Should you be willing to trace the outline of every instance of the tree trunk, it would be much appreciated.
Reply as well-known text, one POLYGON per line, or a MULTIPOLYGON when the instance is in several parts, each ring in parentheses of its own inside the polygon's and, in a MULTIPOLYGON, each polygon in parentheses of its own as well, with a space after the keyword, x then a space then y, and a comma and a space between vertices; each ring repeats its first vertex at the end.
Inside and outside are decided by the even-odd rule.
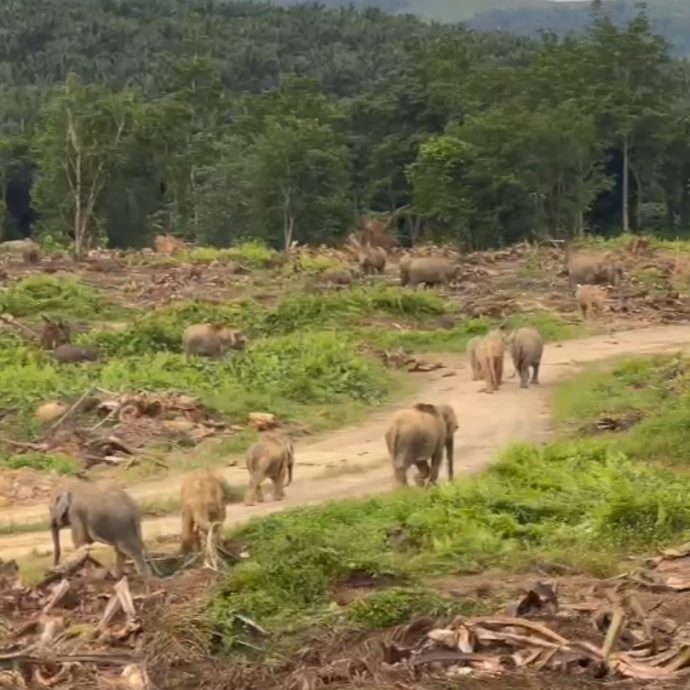
POLYGON ((287 252, 290 248, 292 244, 294 232, 295 220, 293 215, 290 211, 290 191, 283 191, 284 201, 284 219, 283 228, 284 250, 287 252))
POLYGON ((629 233, 630 229, 629 214, 629 141, 627 133, 623 138, 622 154, 623 158, 622 163, 622 227, 623 233, 629 233))

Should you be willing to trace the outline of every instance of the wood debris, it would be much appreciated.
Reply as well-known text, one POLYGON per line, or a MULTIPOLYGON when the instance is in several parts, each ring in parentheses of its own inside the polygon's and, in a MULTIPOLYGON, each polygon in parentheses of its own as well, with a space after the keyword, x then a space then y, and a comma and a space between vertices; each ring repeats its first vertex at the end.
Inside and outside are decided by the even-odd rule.
POLYGON ((508 607, 508 611, 524 611, 524 615, 473 617, 457 617, 444 627, 432 628, 414 647, 404 648, 398 645, 384 655, 394 664, 419 669, 444 669, 447 676, 466 675, 493 675, 511 673, 517 668, 575 674, 601 679, 629 678, 638 681, 671 679, 690 675, 690 631, 668 619, 646 611, 634 594, 628 593, 616 596, 609 593, 603 601, 572 605, 559 603, 555 587, 538 582, 508 607), (589 619, 597 634, 593 640, 556 631, 556 623, 574 617, 589 619), (553 623, 530 620, 526 615, 549 618, 553 623))
POLYGON ((427 362, 401 349, 393 351, 384 351, 379 354, 386 367, 401 369, 405 369, 410 373, 429 372, 444 368, 444 365, 438 362, 434 363, 427 362))

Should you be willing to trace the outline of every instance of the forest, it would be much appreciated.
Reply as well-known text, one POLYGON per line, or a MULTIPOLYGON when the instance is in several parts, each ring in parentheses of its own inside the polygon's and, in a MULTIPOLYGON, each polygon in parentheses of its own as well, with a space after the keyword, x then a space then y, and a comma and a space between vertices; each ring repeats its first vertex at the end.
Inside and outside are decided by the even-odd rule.
POLYGON ((642 229, 672 236, 690 235, 690 73, 685 62, 673 58, 642 10, 622 27, 594 5, 589 28, 572 38, 548 34, 535 38, 472 31, 459 24, 429 24, 409 15, 391 15, 373 8, 278 7, 254 3, 184 0, 0 0, 0 86, 0 174, 3 240, 30 235, 61 242, 76 238, 78 245, 147 246, 159 231, 192 240, 224 247, 251 236, 278 248, 292 242, 335 243, 345 236, 363 212, 397 213, 402 243, 423 239, 448 240, 474 248, 497 246, 528 237, 580 235, 642 229))

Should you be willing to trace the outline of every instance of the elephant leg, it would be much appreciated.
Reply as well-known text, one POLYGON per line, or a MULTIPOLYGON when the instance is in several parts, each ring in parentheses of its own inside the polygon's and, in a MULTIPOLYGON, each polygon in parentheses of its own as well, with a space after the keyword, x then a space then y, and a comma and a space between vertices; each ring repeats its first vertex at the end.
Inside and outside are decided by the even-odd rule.
POLYGON ((114 574, 116 579, 120 579, 124 575, 125 569, 126 556, 118 547, 114 547, 115 555, 115 563, 114 574))
POLYGON ((187 508, 184 508, 182 514, 181 547, 181 553, 189 553, 195 550, 196 542, 196 531, 191 511, 187 508))
POLYGON ((441 465, 443 457, 444 443, 440 443, 434 452, 431 458, 430 474, 428 483, 431 485, 437 484, 441 465))
POLYGON ((285 496, 284 487, 286 470, 285 472, 285 465, 283 464, 278 472, 272 480, 273 484, 273 500, 276 501, 282 500, 285 496))
POLYGON ((425 461, 414 464, 416 465, 417 472, 414 479, 416 485, 421 487, 425 486, 430 475, 430 471, 428 463, 425 461))
POLYGON ((124 566, 125 558, 126 557, 132 560, 139 575, 147 576, 151 576, 151 569, 146 559, 146 554, 144 544, 137 538, 133 537, 126 541, 120 542, 115 546, 116 552, 118 558, 117 562, 117 566, 122 571, 124 566))
MULTIPOLYGON (((88 533, 84 525, 76 520, 71 523, 71 536, 74 549, 77 550, 83 546, 90 544, 93 542, 88 533)), ((90 561, 87 565, 87 570, 91 570, 91 564, 90 561)))
POLYGON ((528 388, 529 376, 529 365, 526 364, 521 367, 520 372, 520 387, 524 389, 528 388))
POLYGON ((254 505, 258 499, 258 501, 263 501, 263 496, 260 485, 264 478, 264 473, 258 470, 252 474, 245 494, 244 504, 249 506, 254 505))
POLYGON ((259 502, 264 502, 264 495, 261 483, 259 483, 256 488, 255 494, 256 496, 256 500, 259 502))
POLYGON ((406 468, 400 468, 394 467, 394 482, 395 488, 403 488, 408 485, 407 474, 406 468))
POLYGON ((539 375, 540 363, 537 363, 533 365, 533 373, 531 381, 532 384, 539 385, 539 375))
POLYGON ((496 357, 496 386, 497 388, 501 386, 503 382, 503 377, 504 357, 496 357))

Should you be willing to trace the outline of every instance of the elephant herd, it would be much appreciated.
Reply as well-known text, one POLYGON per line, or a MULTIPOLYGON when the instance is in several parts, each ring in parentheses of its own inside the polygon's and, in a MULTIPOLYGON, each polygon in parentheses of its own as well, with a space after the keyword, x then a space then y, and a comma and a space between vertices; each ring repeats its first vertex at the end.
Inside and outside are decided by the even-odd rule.
MULTIPOLYGON (((75 482, 57 490, 50 501, 50 520, 55 566, 60 562, 60 528, 70 527, 75 549, 95 541, 111 545, 116 553, 115 573, 121 575, 127 557, 132 560, 139 575, 149 575, 155 572, 145 546, 142 534, 140 508, 123 489, 80 482, 75 482)), ((458 427, 458 419, 452 406, 419 402, 410 408, 398 411, 385 434, 385 444, 391 461, 395 487, 407 486, 407 470, 416 467, 415 483, 420 486, 437 483, 445 451, 448 479, 454 476, 454 437, 458 427)), ((509 334, 497 329, 480 338, 473 338, 468 345, 473 380, 485 378, 487 392, 497 391, 502 384, 504 351, 509 349, 522 388, 528 387, 532 368, 531 382, 537 384, 544 340, 535 328, 521 328, 509 334)), ((226 481, 208 469, 186 476, 180 490, 181 527, 181 552, 186 553, 199 550, 214 523, 223 523, 226 516, 226 505, 231 499, 231 490, 226 481)), ((249 479, 244 498, 246 506, 264 500, 261 484, 266 480, 272 481, 273 500, 282 500, 293 477, 295 454, 293 443, 285 435, 266 431, 246 452, 246 463, 249 479)))
MULTIPOLYGON (((50 523, 53 546, 53 562, 56 567, 61 557, 60 530, 64 527, 70 527, 74 549, 96 542, 112 545, 116 554, 115 573, 121 576, 126 557, 132 560, 138 573, 142 575, 151 575, 154 571, 144 543, 141 526, 141 511, 135 500, 120 488, 75 481, 58 489, 53 495, 50 504, 50 523)), ((181 485, 180 497, 182 521, 181 538, 181 552, 186 553, 200 548, 213 523, 223 523, 226 515, 226 505, 233 495, 226 481, 208 469, 186 476, 181 485)), ((284 487, 290 484, 293 476, 294 448, 290 439, 275 433, 266 433, 247 450, 246 459, 249 480, 244 500, 248 506, 263 500, 261 485, 266 478, 272 482, 274 501, 284 498, 284 487)))
MULTIPOLYGON (((436 484, 445 449, 448 479, 452 481, 454 474, 454 435, 458 428, 457 416, 452 407, 446 404, 417 403, 412 408, 403 410, 396 415, 385 436, 386 445, 393 468, 395 487, 407 486, 407 472, 413 465, 417 470, 414 482, 420 486, 436 484)), ((487 335, 471 339, 467 347, 473 380, 485 379, 486 385, 485 392, 492 393, 502 386, 505 351, 509 350, 515 370, 514 375, 520 375, 520 388, 528 388, 530 383, 539 384, 539 370, 544 347, 543 338, 537 329, 524 327, 507 334, 501 329, 492 330, 487 335)))

